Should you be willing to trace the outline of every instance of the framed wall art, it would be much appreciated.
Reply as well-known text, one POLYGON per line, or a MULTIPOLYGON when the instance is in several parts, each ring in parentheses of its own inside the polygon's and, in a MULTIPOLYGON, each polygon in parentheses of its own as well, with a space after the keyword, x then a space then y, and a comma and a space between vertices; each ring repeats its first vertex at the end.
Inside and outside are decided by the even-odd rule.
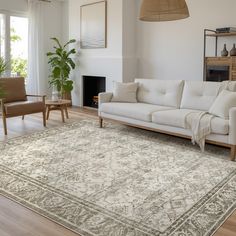
POLYGON ((101 2, 89 3, 91 4, 82 5, 80 11, 81 17, 80 22, 81 38, 80 45, 82 49, 102 48, 106 48, 107 46, 107 1, 99 1, 101 2))

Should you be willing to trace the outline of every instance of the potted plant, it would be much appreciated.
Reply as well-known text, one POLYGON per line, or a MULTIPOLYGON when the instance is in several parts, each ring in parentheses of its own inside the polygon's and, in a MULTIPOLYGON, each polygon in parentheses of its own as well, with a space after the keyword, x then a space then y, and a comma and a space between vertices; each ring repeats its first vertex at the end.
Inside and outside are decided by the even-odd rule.
POLYGON ((0 77, 2 77, 2 76, 6 71, 8 68, 8 62, 6 62, 4 58, 0 56, 0 77))
POLYGON ((71 55, 76 54, 76 50, 74 48, 70 50, 67 50, 68 45, 72 44, 76 42, 77 41, 73 39, 68 42, 64 45, 61 45, 61 44, 57 38, 51 38, 56 44, 54 47, 55 50, 52 52, 48 52, 47 55, 49 59, 48 63, 51 67, 51 71, 49 83, 55 90, 55 87, 63 99, 66 95, 70 94, 73 89, 73 81, 69 79, 70 74, 71 70, 75 69, 75 64, 72 58, 71 59, 71 55))

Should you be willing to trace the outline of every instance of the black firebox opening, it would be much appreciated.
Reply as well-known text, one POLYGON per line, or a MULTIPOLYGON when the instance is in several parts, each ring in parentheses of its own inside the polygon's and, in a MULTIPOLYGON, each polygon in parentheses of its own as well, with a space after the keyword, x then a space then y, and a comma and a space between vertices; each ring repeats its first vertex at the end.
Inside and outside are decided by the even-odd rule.
POLYGON ((102 92, 105 92, 106 86, 106 79, 105 77, 93 76, 83 76, 83 106, 85 106, 94 108, 98 108, 98 94, 102 92))
POLYGON ((207 69, 206 81, 210 81, 221 82, 227 80, 229 80, 229 70, 230 70, 229 66, 208 66, 207 69))

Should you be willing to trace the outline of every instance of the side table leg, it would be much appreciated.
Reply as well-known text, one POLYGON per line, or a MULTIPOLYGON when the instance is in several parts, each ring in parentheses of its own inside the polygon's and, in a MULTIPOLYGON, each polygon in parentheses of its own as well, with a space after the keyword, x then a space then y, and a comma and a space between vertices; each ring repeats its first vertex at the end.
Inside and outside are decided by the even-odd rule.
POLYGON ((67 106, 66 104, 65 106, 65 110, 66 118, 69 119, 68 111, 67 106))
POLYGON ((61 106, 60 109, 61 110, 62 122, 65 123, 64 112, 63 110, 63 106, 61 106))

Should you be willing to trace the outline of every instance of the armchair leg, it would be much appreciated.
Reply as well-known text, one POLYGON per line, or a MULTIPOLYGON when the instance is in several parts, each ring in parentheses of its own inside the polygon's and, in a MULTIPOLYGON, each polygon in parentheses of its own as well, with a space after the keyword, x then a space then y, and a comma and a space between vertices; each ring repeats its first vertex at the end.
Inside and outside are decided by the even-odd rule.
POLYGON ((231 145, 231 161, 235 161, 236 147, 236 145, 231 145))
POLYGON ((4 134, 7 135, 7 129, 6 116, 5 118, 4 114, 2 118, 3 120, 4 134))
POLYGON ((43 124, 45 128, 46 126, 46 111, 44 111, 43 114, 43 124))
POLYGON ((25 116, 23 114, 22 119, 23 121, 25 117, 25 116))
POLYGON ((99 127, 102 128, 103 128, 103 120, 100 116, 99 118, 99 127))

